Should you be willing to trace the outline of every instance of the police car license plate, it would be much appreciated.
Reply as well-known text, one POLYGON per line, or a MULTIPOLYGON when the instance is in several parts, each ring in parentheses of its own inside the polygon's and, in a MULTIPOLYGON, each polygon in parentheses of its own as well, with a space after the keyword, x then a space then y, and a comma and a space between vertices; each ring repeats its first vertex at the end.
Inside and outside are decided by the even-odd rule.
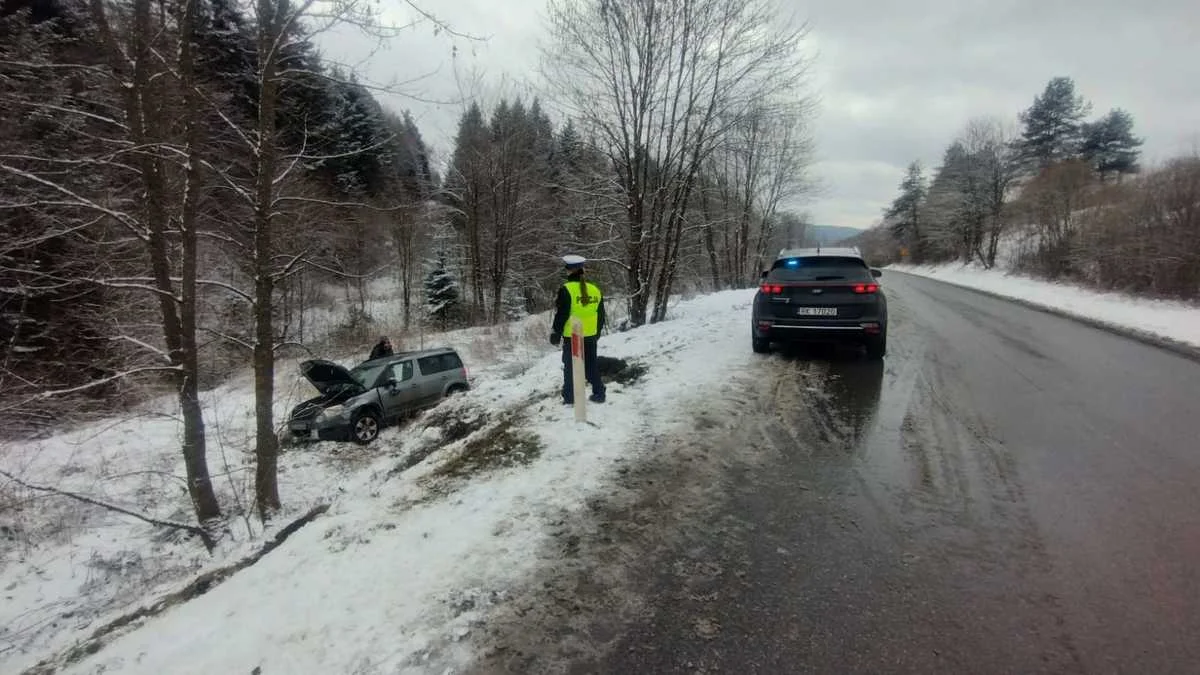
POLYGON ((837 316, 837 307, 801 307, 797 309, 797 314, 801 316, 837 316))

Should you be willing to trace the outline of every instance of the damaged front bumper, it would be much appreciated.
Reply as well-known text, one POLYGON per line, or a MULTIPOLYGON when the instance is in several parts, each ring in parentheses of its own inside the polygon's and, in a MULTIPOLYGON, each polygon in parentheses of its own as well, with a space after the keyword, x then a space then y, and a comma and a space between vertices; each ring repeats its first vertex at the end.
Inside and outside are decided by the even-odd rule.
POLYGON ((352 426, 349 412, 340 406, 335 406, 328 409, 322 410, 313 416, 299 417, 294 416, 289 421, 289 428, 293 437, 300 440, 348 440, 351 434, 352 426))

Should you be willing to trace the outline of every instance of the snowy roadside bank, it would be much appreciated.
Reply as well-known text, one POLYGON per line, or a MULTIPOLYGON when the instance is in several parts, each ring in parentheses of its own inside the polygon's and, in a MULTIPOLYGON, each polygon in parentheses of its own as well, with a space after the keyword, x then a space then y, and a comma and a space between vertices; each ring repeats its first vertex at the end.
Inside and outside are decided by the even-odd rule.
MULTIPOLYGON (((247 372, 201 394, 208 439, 208 462, 229 531, 210 556, 197 541, 107 509, 20 487, 16 482, 0 477, 0 673, 19 672, 45 658, 62 653, 105 624, 180 590, 190 581, 245 560, 295 518, 342 495, 348 482, 371 470, 374 462, 395 462, 405 451, 410 429, 385 429, 375 444, 364 450, 348 444, 319 443, 285 447, 280 457, 279 482, 284 509, 266 528, 248 512, 253 502, 254 397, 252 376, 247 372)), ((174 396, 153 399, 113 418, 75 426, 64 420, 63 429, 44 438, 0 444, 0 468, 24 482, 84 496, 160 520, 192 522, 180 452, 181 424, 174 396)), ((470 328, 426 336, 429 343, 457 347, 478 381, 502 380, 527 369, 550 349, 543 342, 549 319, 541 315, 501 326, 470 328)), ((299 375, 296 358, 281 359, 276 370, 276 421, 284 420, 294 404, 316 393, 299 375)), ((318 355, 352 364, 366 354, 322 353, 318 355)))
POLYGON ((1194 358, 1200 355, 1200 307, 1186 303, 1135 297, 1116 293, 1105 293, 1078 286, 1041 280, 956 263, 948 265, 916 266, 895 264, 887 269, 929 278, 1019 301, 1170 348, 1194 358))
MULTIPOLYGON (((241 672, 426 672, 432 664, 467 664, 474 658, 462 639, 484 620, 490 608, 543 564, 552 522, 586 507, 587 496, 604 492, 618 468, 647 451, 653 436, 672 432, 705 395, 754 359, 745 334, 752 289, 700 297, 674 307, 669 321, 602 338, 600 352, 646 366, 645 375, 633 383, 610 385, 609 403, 589 408, 590 425, 579 425, 557 399, 559 359, 553 347, 522 373, 480 373, 474 390, 447 403, 415 424, 391 433, 392 452, 364 458, 359 469, 328 477, 335 498, 329 512, 292 536, 287 544, 208 592, 130 630, 65 672, 182 673, 241 672), (465 420, 475 420, 465 437, 452 429, 465 420)), ((9 659, 5 668, 30 666, 58 649, 9 659)), ((316 444, 310 453, 327 454, 330 444, 316 444)))

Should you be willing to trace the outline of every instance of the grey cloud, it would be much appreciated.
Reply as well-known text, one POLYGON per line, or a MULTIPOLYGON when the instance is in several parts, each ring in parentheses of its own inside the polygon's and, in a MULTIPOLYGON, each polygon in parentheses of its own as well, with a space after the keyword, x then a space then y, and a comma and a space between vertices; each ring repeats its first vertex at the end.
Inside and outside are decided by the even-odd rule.
MULTIPOLYGON (((816 132, 822 162, 815 170, 831 187, 810 206, 818 222, 866 227, 879 217, 878 203, 891 201, 905 165, 915 159, 934 167, 944 147, 971 117, 986 115, 1013 121, 1052 76, 1073 76, 1080 93, 1093 102, 1095 115, 1114 107, 1127 108, 1135 117, 1138 133, 1146 138, 1144 157, 1153 162, 1190 150, 1200 126, 1200 93, 1193 83, 1200 81, 1200 59, 1195 59, 1200 23, 1200 4, 1185 0, 1145 2, 974 2, 927 0, 906 3, 822 0, 808 4, 814 40, 820 52, 815 69, 824 105, 816 132), (856 181, 854 166, 884 161, 890 166, 891 180, 856 181)), ((869 175, 880 178, 880 168, 873 163, 869 175)))
MULTIPOLYGON (((424 23, 380 45, 349 28, 322 36, 318 43, 329 57, 341 62, 360 64, 359 71, 374 84, 384 86, 375 93, 384 105, 396 111, 407 110, 411 112, 426 141, 441 160, 450 152, 458 118, 464 109, 466 99, 489 92, 480 90, 478 80, 482 79, 485 87, 495 87, 504 78, 511 81, 528 77, 537 62, 537 41, 542 32, 542 2, 475 0, 441 0, 434 2, 418 1, 418 5, 435 15, 456 32, 481 39, 458 37, 424 23), (408 83, 412 77, 431 74, 419 81, 408 83)), ((384 17, 395 24, 405 24, 413 18, 412 11, 402 7, 388 12, 384 17)))
MULTIPOLYGON (((905 166, 914 159, 935 167, 944 148, 972 116, 991 116, 1012 122, 1055 75, 1073 76, 1080 93, 1094 103, 1094 115, 1119 106, 1134 114, 1138 133, 1146 138, 1144 158, 1152 162, 1192 150, 1200 136, 1200 61, 1200 4, 1194 0, 1055 0, 1051 2, 1031 0, 812 0, 795 10, 810 21, 814 89, 822 103, 814 128, 818 162, 813 172, 826 188, 805 205, 818 223, 867 227, 893 197, 905 166)), ((543 0, 441 0, 428 6, 461 31, 489 37, 486 43, 450 39, 423 27, 400 38, 369 61, 365 72, 374 81, 406 80, 414 74, 436 70, 437 74, 407 91, 441 104, 419 102, 403 95, 382 96, 389 107, 411 109, 426 137, 444 156, 452 141, 463 92, 454 76, 481 70, 488 82, 531 77, 538 59, 537 44, 543 33, 543 0)), ((371 49, 364 39, 338 35, 321 43, 329 55, 346 60, 362 60, 371 49)))

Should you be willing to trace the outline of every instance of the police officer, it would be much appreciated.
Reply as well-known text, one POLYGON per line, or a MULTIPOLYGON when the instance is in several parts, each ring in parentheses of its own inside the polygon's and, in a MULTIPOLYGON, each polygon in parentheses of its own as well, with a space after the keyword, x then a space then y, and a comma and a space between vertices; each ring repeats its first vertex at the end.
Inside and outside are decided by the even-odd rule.
POLYGON ((585 377, 592 387, 591 402, 600 403, 605 402, 606 390, 600 376, 597 361, 598 335, 605 325, 606 320, 602 294, 598 286, 584 279, 584 265, 586 259, 578 255, 568 255, 563 257, 567 272, 567 278, 557 295, 556 308, 550 341, 554 345, 562 344, 562 357, 564 369, 563 400, 565 404, 573 404, 573 377, 571 363, 571 319, 579 318, 583 327, 585 377))

